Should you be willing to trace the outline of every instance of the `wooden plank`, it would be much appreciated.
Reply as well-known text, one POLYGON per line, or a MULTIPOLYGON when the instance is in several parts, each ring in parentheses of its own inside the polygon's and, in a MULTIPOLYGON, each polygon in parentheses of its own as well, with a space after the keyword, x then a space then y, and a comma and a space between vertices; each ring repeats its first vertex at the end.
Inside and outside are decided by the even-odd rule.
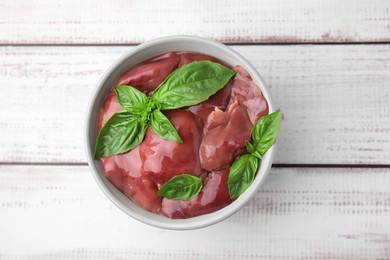
MULTIPOLYGON (((310 46, 295 45, 289 46, 279 45, 277 46, 234 46, 233 48, 249 59, 268 82, 276 105, 282 109, 284 117, 275 163, 286 164, 390 164, 390 69, 390 45, 322 45, 310 46)), ((2 93, 0 97, 0 162, 50 162, 61 163, 86 161, 83 144, 83 132, 85 112, 93 89, 104 70, 131 47, 30 47, 0 47, 0 82, 2 93)))
POLYGON ((231 0, 209 1, 205 0, 187 1, 169 0, 165 1, 139 0, 128 1, 122 0, 113 2, 101 0, 69 1, 54 0, 48 1, 42 0, 26 1, 3 0, 0 6, 0 44, 112 44, 139 43, 150 39, 173 34, 198 35, 232 43, 252 42, 271 43, 324 42, 377 42, 390 41, 390 2, 386 0, 343 0, 316 1, 306 0, 297 1, 275 0, 258 1, 254 0, 239 1, 231 0))
POLYGON ((0 166, 0 259, 7 259, 158 259, 322 259, 389 259, 390 251, 390 169, 308 168, 273 168, 264 185, 252 201, 232 217, 214 226, 200 230, 180 232, 162 230, 150 227, 133 220, 118 209, 102 194, 86 166, 0 166))

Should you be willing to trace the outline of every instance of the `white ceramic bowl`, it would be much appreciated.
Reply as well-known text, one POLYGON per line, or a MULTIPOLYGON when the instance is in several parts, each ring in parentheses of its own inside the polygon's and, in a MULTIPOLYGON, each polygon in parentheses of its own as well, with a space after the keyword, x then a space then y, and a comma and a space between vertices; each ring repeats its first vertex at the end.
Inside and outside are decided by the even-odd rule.
POLYGON ((109 92, 113 87, 114 82, 126 71, 131 67, 145 60, 163 53, 173 51, 184 51, 201 52, 216 57, 232 67, 238 65, 242 66, 248 71, 263 93, 269 105, 269 114, 275 110, 268 90, 264 81, 254 67, 243 57, 235 51, 221 43, 203 38, 190 36, 169 36, 150 41, 137 46, 127 53, 114 63, 102 77, 95 90, 88 108, 86 121, 85 142, 88 163, 98 184, 108 198, 118 207, 130 216, 140 221, 153 226, 166 229, 179 230, 186 230, 202 228, 219 222, 230 216, 241 208, 253 197, 264 180, 271 166, 275 148, 274 146, 269 149, 262 159, 258 172, 253 184, 235 201, 229 205, 215 212, 208 214, 186 219, 172 219, 149 212, 140 207, 111 184, 109 180, 105 178, 103 170, 98 160, 93 160, 94 147, 96 139, 96 130, 98 114, 109 92))

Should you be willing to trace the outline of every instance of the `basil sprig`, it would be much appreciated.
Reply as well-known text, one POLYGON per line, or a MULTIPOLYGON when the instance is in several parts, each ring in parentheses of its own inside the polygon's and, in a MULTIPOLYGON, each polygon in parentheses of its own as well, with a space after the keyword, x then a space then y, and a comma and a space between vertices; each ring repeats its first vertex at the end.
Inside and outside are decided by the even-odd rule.
POLYGON ((158 196, 159 196, 175 200, 189 200, 193 198, 198 195, 202 188, 203 187, 201 178, 192 175, 186 174, 182 174, 174 177, 166 183, 160 188, 158 192, 158 196))
POLYGON ((255 178, 259 162, 267 151, 274 143, 275 141, 281 126, 281 112, 277 111, 261 118, 256 122, 254 128, 252 129, 250 142, 246 142, 246 148, 249 154, 245 154, 236 160, 231 167, 228 179, 228 186, 229 194, 232 199, 239 197, 251 185, 255 178))
POLYGON ((96 140, 95 153, 95 159, 122 153, 129 151, 139 145, 144 138, 149 123, 157 135, 164 139, 174 141, 179 143, 183 142, 175 128, 161 110, 168 110, 195 105, 204 101, 224 87, 227 83, 237 72, 220 64, 209 61, 196 61, 183 66, 171 73, 155 91, 151 97, 146 96, 145 94, 130 86, 117 86, 115 89, 117 96, 117 100, 124 110, 113 115, 106 123, 101 130, 96 140))

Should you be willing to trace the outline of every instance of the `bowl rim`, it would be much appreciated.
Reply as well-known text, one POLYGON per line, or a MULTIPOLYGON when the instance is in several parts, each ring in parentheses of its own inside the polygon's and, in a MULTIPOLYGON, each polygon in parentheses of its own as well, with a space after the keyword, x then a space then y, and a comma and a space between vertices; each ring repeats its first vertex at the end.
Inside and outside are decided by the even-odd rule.
MULTIPOLYGON (((214 48, 218 48, 228 55, 234 56, 249 73, 254 81, 261 90, 268 103, 269 113, 275 112, 269 90, 265 82, 261 76, 250 62, 240 54, 228 46, 216 41, 198 36, 176 35, 157 38, 141 44, 131 49, 114 62, 109 67, 103 74, 94 89, 88 104, 85 121, 84 131, 84 142, 86 155, 89 167, 96 182, 107 198, 126 214, 139 221, 158 228, 174 230, 190 230, 202 228, 215 224, 231 216, 240 209, 252 199, 266 178, 270 170, 274 156, 276 143, 265 154, 257 172, 256 178, 249 188, 238 198, 226 207, 211 213, 195 217, 180 220, 163 217, 167 222, 162 222, 152 218, 148 218, 132 210, 122 203, 110 190, 107 185, 113 185, 103 176, 105 180, 99 175, 96 160, 94 160, 93 151, 90 140, 90 131, 94 105, 102 90, 105 83, 113 72, 123 63, 135 54, 153 46, 170 42, 187 42, 200 43, 213 46, 214 48), (260 170, 263 174, 260 176, 260 170), (262 164, 265 160, 265 165, 262 164)), ((141 209, 147 214, 159 215, 151 213, 144 209, 141 209)))

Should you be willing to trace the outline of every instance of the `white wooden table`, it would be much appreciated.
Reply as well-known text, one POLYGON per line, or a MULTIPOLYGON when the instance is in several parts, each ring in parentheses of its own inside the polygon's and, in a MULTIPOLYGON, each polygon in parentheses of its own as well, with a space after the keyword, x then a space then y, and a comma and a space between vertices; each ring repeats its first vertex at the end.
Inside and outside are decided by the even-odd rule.
POLYGON ((0 6, 0 259, 272 259, 390 259, 390 2, 386 0, 339 0, 315 1, 311 0, 289 1, 285 0, 163 1, 141 0, 103 1, 83 0, 2 0, 0 6), (218 40, 229 44, 253 63, 269 85, 273 98, 284 114, 277 155, 270 175, 254 199, 235 215, 219 224, 201 230, 180 232, 162 230, 147 226, 132 219, 115 207, 100 191, 89 170, 84 153, 83 129, 86 106, 99 78, 112 62, 135 45, 153 38, 174 34, 198 35, 218 40))

